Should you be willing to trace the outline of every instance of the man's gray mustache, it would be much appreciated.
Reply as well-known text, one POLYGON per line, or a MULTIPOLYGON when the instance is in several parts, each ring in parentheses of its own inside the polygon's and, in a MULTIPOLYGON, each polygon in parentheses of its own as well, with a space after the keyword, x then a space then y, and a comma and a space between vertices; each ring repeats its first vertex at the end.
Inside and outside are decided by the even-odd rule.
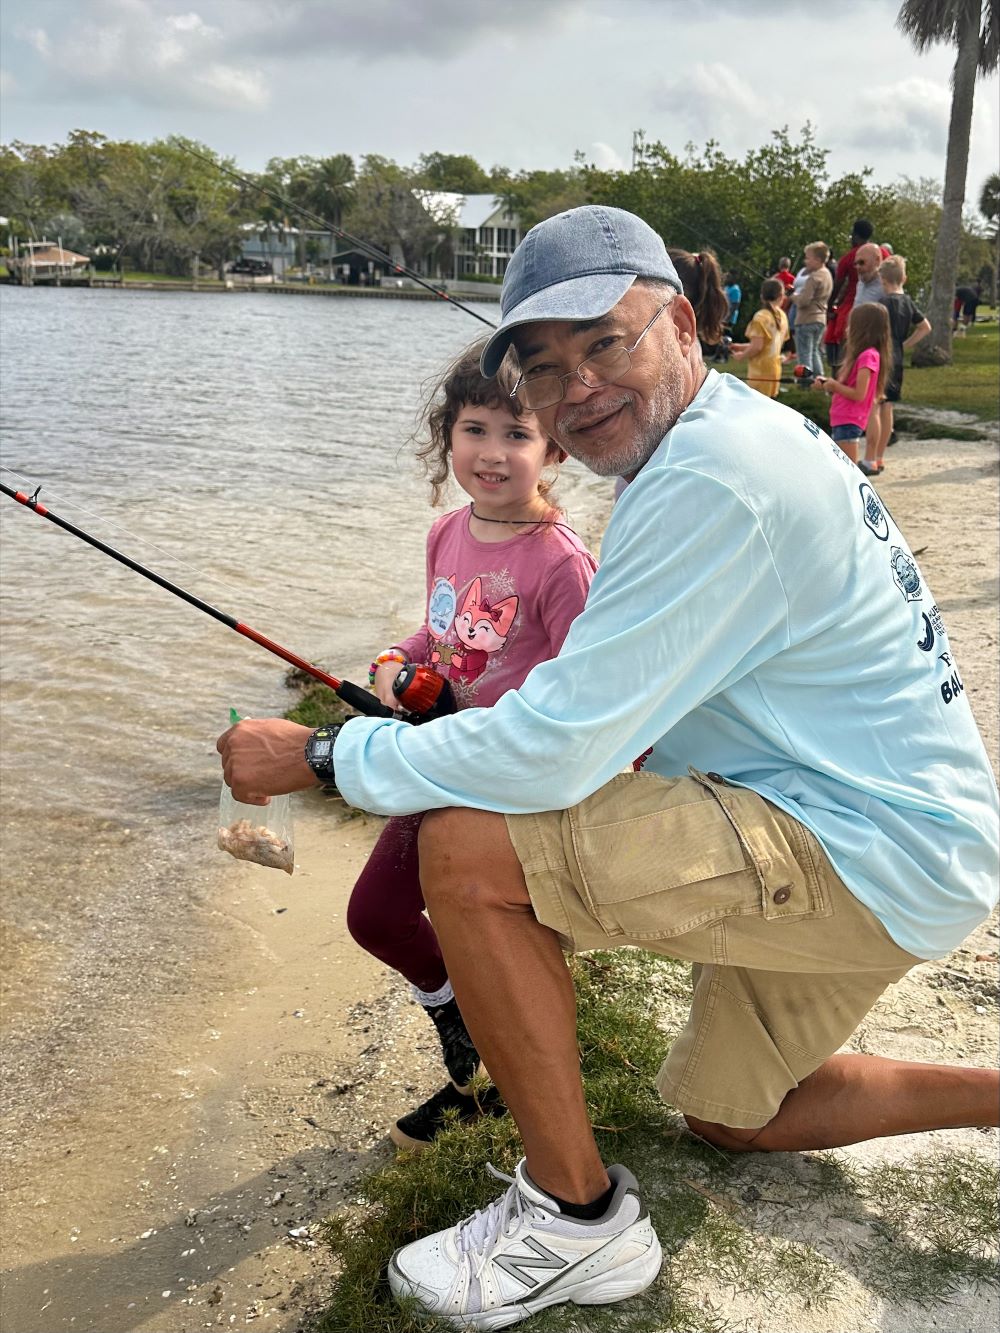
POLYGON ((604 399, 599 407, 591 408, 583 404, 567 413, 558 424, 558 434, 574 431, 589 422, 606 416, 624 406, 631 404, 633 400, 630 394, 624 393, 609 399, 604 399))

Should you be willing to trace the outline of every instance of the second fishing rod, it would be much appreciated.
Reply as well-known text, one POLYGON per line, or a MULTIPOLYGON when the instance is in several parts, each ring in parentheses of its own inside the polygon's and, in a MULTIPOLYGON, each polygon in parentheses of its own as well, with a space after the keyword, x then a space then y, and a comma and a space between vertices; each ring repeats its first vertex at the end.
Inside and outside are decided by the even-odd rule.
MULTIPOLYGON (((367 716, 390 718, 399 715, 363 688, 349 681, 335 677, 241 621, 212 605, 48 509, 38 498, 40 486, 31 495, 0 482, 0 491, 20 504, 201 611, 327 686, 348 706, 367 716)), ((407 720, 418 724, 455 711, 455 701, 447 681, 432 668, 410 663, 402 666, 393 683, 393 693, 407 720)))

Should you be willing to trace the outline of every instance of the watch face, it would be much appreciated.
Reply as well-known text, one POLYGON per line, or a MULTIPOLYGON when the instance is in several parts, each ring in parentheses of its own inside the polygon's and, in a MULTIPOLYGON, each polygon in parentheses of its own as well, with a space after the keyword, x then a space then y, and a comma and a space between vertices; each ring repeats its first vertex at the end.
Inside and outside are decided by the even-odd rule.
POLYGON ((330 739, 314 739, 311 748, 311 754, 314 760, 321 761, 327 760, 331 757, 333 749, 333 741, 330 739))

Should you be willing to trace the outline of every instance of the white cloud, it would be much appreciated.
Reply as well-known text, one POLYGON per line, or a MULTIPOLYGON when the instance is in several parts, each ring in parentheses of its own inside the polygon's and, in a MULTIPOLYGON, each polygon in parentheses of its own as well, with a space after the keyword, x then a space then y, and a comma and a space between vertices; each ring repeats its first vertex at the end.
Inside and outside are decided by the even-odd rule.
POLYGON ((38 54, 44 58, 50 54, 50 44, 48 36, 43 28, 20 28, 15 30, 15 35, 35 50, 38 54))
POLYGON ((49 80, 58 85, 60 97, 74 95, 95 100, 110 95, 126 96, 134 102, 155 107, 254 110, 266 106, 270 95, 263 75, 258 69, 226 59, 223 32, 194 12, 174 13, 160 0, 99 0, 88 7, 92 12, 87 23, 60 26, 55 15, 49 28, 21 29, 14 34, 33 47, 49 80))
MULTIPOLYGON (((654 88, 650 99, 653 110, 665 114, 678 124, 679 133, 686 137, 693 135, 698 140, 710 138, 723 140, 732 135, 743 140, 770 131, 777 122, 773 101, 762 96, 730 66, 722 62, 698 62, 684 68, 676 79, 654 88)), ((677 148, 677 137, 672 132, 669 136, 670 147, 677 148)))
POLYGON ((852 100, 850 117, 845 118, 844 142, 862 148, 871 145, 874 138, 883 146, 902 151, 928 150, 943 157, 946 141, 951 102, 951 90, 946 86, 919 76, 912 76, 895 83, 860 88, 852 100))
POLYGON ((595 141, 590 146, 590 159, 600 170, 615 171, 620 171, 624 169, 625 164, 620 154, 612 147, 606 143, 599 141, 595 141))

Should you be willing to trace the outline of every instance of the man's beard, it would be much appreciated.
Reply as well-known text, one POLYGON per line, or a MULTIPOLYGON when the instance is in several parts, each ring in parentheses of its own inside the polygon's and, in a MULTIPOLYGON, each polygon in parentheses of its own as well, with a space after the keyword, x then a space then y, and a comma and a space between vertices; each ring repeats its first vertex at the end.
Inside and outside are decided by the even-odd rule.
POLYGON ((598 476, 632 476, 640 470, 653 454, 686 407, 683 386, 683 360, 679 352, 668 344, 664 351, 663 367, 652 397, 644 408, 640 408, 633 393, 625 388, 603 401, 598 407, 588 409, 586 402, 565 415, 556 428, 555 439, 566 451, 598 476), (606 416, 608 412, 631 406, 633 410, 634 434, 616 447, 602 450, 598 439, 592 446, 582 446, 572 432, 592 418, 606 416))

